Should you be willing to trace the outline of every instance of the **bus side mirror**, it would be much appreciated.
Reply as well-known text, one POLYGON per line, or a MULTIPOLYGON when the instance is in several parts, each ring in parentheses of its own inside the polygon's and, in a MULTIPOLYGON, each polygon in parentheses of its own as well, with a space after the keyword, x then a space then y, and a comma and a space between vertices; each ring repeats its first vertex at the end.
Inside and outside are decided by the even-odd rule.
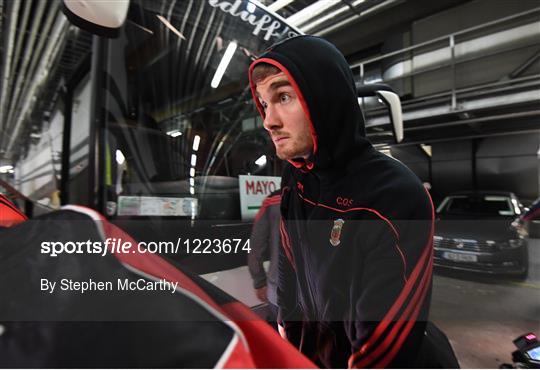
POLYGON ((381 100, 386 106, 389 111, 390 119, 395 141, 397 143, 401 142, 404 137, 403 121, 401 104, 399 96, 391 87, 385 84, 369 84, 367 85, 357 85, 356 88, 358 97, 362 97, 375 96, 381 100))
POLYGON ((82 29, 96 35, 111 38, 117 37, 126 20, 129 6, 129 0, 63 0, 62 10, 70 22, 82 29))

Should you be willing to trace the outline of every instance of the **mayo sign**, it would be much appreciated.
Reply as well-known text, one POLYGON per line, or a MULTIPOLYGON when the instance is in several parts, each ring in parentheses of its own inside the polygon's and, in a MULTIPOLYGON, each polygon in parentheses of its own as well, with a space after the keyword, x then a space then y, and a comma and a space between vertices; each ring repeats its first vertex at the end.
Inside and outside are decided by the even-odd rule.
POLYGON ((278 37, 288 32, 288 38, 297 34, 297 33, 291 30, 290 27, 268 14, 265 14, 260 11, 257 11, 256 5, 248 1, 242 0, 208 0, 209 5, 213 7, 218 8, 222 11, 234 17, 240 18, 243 21, 253 26, 253 35, 257 36, 262 32, 264 40, 268 41, 272 37, 278 37))
POLYGON ((264 199, 273 191, 280 189, 281 177, 241 175, 239 177, 241 215, 243 221, 254 219, 264 199))

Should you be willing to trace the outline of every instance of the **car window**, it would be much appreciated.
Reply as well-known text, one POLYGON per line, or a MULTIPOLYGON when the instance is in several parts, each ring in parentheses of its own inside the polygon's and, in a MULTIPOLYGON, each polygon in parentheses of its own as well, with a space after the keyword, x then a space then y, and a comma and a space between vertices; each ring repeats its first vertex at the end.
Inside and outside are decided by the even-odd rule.
POLYGON ((510 198, 502 196, 452 196, 454 197, 449 197, 444 201, 439 213, 445 214, 462 215, 470 214, 471 215, 496 216, 511 216, 516 215, 510 198))

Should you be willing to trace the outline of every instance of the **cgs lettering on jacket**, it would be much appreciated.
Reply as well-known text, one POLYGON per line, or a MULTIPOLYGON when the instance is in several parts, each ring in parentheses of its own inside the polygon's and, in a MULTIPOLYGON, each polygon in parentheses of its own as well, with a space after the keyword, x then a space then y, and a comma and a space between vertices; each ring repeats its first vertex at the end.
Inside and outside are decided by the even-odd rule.
POLYGON ((336 203, 341 206, 349 207, 353 205, 353 201, 355 200, 351 199, 342 197, 337 197, 336 199, 336 203))

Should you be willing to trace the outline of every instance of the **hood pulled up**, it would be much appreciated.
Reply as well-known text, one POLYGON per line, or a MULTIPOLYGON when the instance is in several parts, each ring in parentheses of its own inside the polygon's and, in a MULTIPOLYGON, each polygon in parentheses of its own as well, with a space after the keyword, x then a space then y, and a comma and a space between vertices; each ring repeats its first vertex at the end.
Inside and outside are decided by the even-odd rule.
POLYGON ((319 37, 304 35, 287 39, 272 46, 251 64, 249 72, 251 92, 258 110, 264 120, 265 116, 264 111, 255 94, 255 85, 251 78, 253 68, 260 63, 267 63, 275 66, 285 73, 300 99, 305 113, 311 122, 311 130, 314 143, 314 150, 307 163, 302 159, 295 159, 288 161, 297 168, 312 169, 327 169, 331 167, 339 167, 346 164, 353 153, 371 145, 365 137, 365 122, 357 98, 355 83, 351 70, 346 60, 339 50, 331 43, 319 37))

